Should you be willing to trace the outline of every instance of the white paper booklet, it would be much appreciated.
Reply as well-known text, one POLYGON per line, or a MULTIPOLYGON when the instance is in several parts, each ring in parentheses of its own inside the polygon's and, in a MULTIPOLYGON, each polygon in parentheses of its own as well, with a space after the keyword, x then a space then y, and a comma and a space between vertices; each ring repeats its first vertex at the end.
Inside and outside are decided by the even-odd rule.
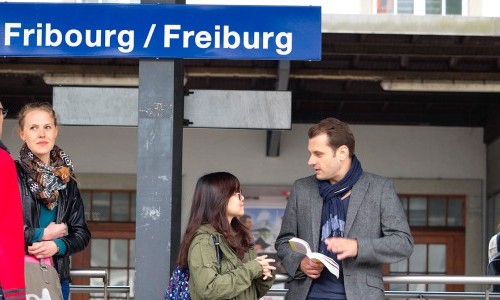
POLYGON ((316 252, 312 252, 309 245, 306 241, 295 237, 288 240, 292 250, 304 254, 309 257, 312 261, 320 262, 334 275, 338 278, 339 276, 339 266, 335 260, 323 254, 316 252))

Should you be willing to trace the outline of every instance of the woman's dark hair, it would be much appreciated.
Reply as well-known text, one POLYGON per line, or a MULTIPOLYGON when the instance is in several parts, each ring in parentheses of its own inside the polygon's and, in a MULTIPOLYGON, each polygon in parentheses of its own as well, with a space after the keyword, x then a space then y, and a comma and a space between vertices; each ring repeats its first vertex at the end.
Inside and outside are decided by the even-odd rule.
POLYGON ((188 254, 190 246, 196 232, 201 225, 208 224, 212 225, 216 231, 222 234, 241 260, 245 253, 249 250, 251 243, 251 236, 248 230, 237 218, 233 218, 229 224, 226 214, 227 205, 230 197, 236 193, 240 192, 240 182, 235 176, 227 172, 217 172, 204 175, 198 179, 194 192, 190 214, 185 233, 181 243, 179 251, 178 264, 181 266, 187 266, 188 254))

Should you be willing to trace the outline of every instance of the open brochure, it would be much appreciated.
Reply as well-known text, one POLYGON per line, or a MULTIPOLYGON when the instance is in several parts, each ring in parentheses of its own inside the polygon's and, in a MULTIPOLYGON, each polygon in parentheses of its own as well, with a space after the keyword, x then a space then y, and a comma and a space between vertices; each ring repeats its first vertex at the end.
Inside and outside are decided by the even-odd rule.
POLYGON ((309 257, 312 261, 320 262, 334 275, 338 278, 339 276, 339 266, 335 260, 323 254, 316 252, 312 252, 309 245, 306 241, 295 237, 288 240, 292 250, 304 254, 309 257))

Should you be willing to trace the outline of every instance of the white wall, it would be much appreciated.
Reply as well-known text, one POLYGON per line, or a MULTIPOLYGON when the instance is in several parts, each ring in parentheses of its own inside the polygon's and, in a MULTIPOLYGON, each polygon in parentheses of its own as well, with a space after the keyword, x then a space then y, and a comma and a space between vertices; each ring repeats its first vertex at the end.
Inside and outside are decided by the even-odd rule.
MULTIPOLYGON (((356 152, 365 170, 393 178, 409 178, 486 179, 486 147, 482 140, 483 136, 482 128, 353 125, 351 126, 357 141, 356 152)), ((311 169, 307 165, 307 131, 310 125, 294 124, 292 130, 282 132, 280 157, 266 157, 266 130, 208 129, 188 128, 184 130, 183 173, 189 184, 185 187, 190 190, 192 181, 200 175, 217 170, 227 170, 234 173, 246 184, 291 184, 294 179, 311 174, 311 169)), ((74 161, 78 173, 102 173, 135 174, 137 129, 128 127, 104 127, 60 126, 57 144, 67 152, 74 161)), ((5 121, 3 139, 15 157, 21 144, 15 130, 16 122, 10 119, 5 121)), ((491 145, 490 150, 500 147, 500 142, 491 145)), ((489 151, 492 156, 500 151, 489 151)))
MULTIPOLYGON (((482 141, 482 129, 464 128, 353 125, 351 126, 357 141, 356 152, 365 169, 388 177, 402 178, 485 178, 486 162, 486 148, 482 141)), ((310 125, 294 124, 292 131, 283 131, 280 157, 265 157, 265 145, 266 131, 197 129, 186 129, 184 137, 184 174, 199 174, 216 169, 228 169, 244 179, 249 184, 288 184, 298 177, 310 175, 312 170, 307 165, 307 131, 310 125), (196 159, 196 163, 191 165, 192 159, 196 159)))
MULTIPOLYGON (((486 179, 486 145, 482 142, 483 132, 482 128, 352 125, 352 129, 357 140, 356 153, 365 169, 391 178, 409 178, 486 179)), ((266 130, 208 129, 188 128, 184 130, 183 174, 188 178, 216 170, 227 170, 233 172, 247 184, 290 184, 294 179, 311 174, 311 170, 307 165, 307 131, 310 125, 294 124, 292 130, 282 132, 280 157, 266 157, 266 130)), ((137 129, 128 127, 104 127, 60 126, 57 144, 67 152, 74 161, 79 173, 112 173, 135 174, 137 129)), ((21 144, 15 130, 16 122, 10 119, 5 121, 3 139, 16 157, 21 144)), ((494 149, 500 148, 500 141, 490 145, 489 155, 493 156, 500 152, 494 149)), ((498 162, 500 158, 492 158, 498 162)))
MULTIPOLYGON (((137 127, 114 127, 92 126, 88 127, 78 126, 59 126, 59 134, 56 144, 66 151, 75 164, 77 175, 80 173, 111 173, 136 174, 137 132, 137 127)), ((23 145, 17 134, 17 123, 9 119, 4 121, 3 140, 10 150, 12 155, 17 158, 19 149, 23 145)))
MULTIPOLYGON (((482 0, 482 16, 487 17, 499 17, 500 15, 500 1, 496 0, 482 0)), ((468 1, 472 1, 474 0, 470 0, 468 1)))

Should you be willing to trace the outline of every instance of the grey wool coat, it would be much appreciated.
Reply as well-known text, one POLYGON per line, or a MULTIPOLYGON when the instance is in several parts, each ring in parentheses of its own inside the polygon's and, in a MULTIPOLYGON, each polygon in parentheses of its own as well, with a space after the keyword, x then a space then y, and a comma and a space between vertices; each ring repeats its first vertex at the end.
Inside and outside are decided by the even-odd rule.
MULTIPOLYGON (((390 180, 370 173, 364 172, 356 184, 352 188, 346 217, 345 238, 356 239, 358 243, 358 253, 357 257, 342 260, 344 282, 347 299, 351 300, 364 299, 384 299, 384 289, 381 268, 382 264, 398 262, 410 256, 413 250, 413 241, 404 210, 390 180)), ((287 300, 299 300, 306 299, 312 282, 299 268, 303 255, 293 251, 289 245, 288 240, 293 237, 298 237, 307 241, 313 251, 318 251, 320 239, 321 218, 323 199, 320 195, 315 175, 297 180, 294 184, 285 212, 281 229, 275 245, 279 257, 290 278, 287 300)))

